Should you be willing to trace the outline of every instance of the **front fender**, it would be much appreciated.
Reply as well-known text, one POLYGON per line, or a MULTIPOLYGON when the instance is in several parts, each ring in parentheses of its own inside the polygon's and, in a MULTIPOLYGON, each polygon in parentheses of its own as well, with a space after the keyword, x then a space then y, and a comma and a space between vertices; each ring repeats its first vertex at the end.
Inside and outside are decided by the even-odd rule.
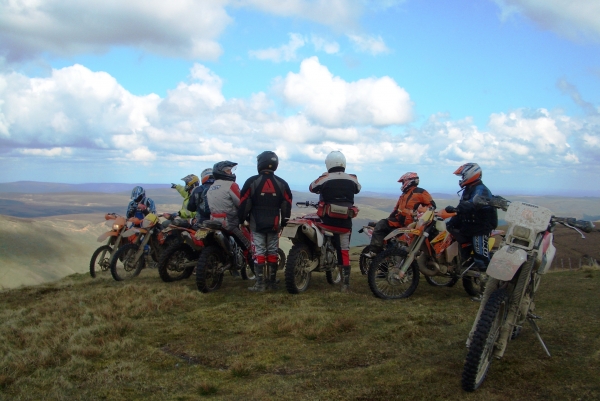
POLYGON ((488 276, 503 281, 510 281, 514 276, 520 267, 527 259, 527 253, 525 250, 508 245, 505 245, 494 254, 488 267, 486 272, 488 276))
POLYGON ((115 237, 119 235, 119 232, 115 231, 108 231, 99 236, 97 239, 98 242, 102 242, 109 237, 115 237))

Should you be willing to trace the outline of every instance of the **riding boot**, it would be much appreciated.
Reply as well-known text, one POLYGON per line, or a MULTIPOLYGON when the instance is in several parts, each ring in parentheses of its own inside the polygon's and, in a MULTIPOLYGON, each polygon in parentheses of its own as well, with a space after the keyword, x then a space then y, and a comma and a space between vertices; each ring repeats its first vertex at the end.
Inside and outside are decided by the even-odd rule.
POLYGON ((251 291, 256 292, 263 292, 265 291, 265 287, 264 274, 265 264, 256 264, 255 267, 255 281, 256 279, 254 286, 247 288, 251 291))
POLYGON ((267 266, 268 266, 267 271, 268 269, 268 277, 265 279, 266 283, 266 288, 269 289, 274 290, 278 290, 277 281, 276 274, 277 276, 278 263, 268 263, 267 266))
POLYGON ((350 275, 351 266, 347 265, 348 266, 342 266, 341 269, 341 280, 342 282, 340 291, 343 292, 348 292, 350 291, 349 287, 350 275))

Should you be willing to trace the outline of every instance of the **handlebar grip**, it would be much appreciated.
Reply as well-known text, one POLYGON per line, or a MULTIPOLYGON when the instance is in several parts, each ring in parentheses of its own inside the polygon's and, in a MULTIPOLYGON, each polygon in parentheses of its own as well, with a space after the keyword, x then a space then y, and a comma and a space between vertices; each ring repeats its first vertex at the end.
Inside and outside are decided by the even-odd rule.
POLYGON ((303 201, 301 202, 296 202, 296 206, 310 206, 310 201, 303 201))

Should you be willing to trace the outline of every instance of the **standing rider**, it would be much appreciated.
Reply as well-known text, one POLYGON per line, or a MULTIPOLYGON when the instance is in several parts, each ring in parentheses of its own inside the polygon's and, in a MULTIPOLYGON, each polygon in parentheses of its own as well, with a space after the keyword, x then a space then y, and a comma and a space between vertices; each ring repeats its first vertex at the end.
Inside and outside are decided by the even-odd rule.
POLYGON ((249 221, 256 263, 255 267, 256 281, 254 286, 248 289, 252 291, 261 292, 265 290, 265 285, 270 289, 276 289, 276 276, 278 265, 279 231, 287 222, 291 214, 292 194, 287 182, 274 174, 279 162, 277 155, 271 151, 265 151, 257 156, 257 169, 259 174, 248 178, 241 191, 241 202, 238 215, 240 222, 249 221), (268 274, 263 274, 265 267, 267 267, 268 274))
POLYGON ((207 199, 211 214, 211 219, 221 221, 225 230, 232 234, 239 244, 244 248, 245 257, 250 250, 251 244, 239 228, 238 209, 240 205, 240 191, 239 187, 235 181, 237 176, 234 173, 237 163, 229 161, 222 161, 217 163, 213 167, 213 175, 215 180, 208 190, 207 195, 207 199))
POLYGON ((475 196, 491 197, 492 193, 482 182, 482 171, 479 165, 475 163, 466 163, 458 168, 453 174, 461 176, 459 184, 462 189, 458 192, 463 191, 458 207, 447 206, 445 211, 458 213, 447 224, 448 230, 461 246, 462 261, 467 261, 472 250, 473 252, 473 263, 475 268, 481 271, 486 270, 490 260, 488 242, 491 231, 497 227, 498 223, 497 210, 491 206, 483 206, 475 205, 473 201, 475 196))
POLYGON ((385 237, 396 228, 404 227, 412 223, 414 219, 414 215, 418 207, 422 205, 428 207, 437 207, 430 194, 425 189, 418 187, 419 181, 419 176, 414 172, 408 172, 401 176, 398 181, 402 184, 401 189, 402 193, 389 217, 381 220, 376 224, 372 234, 370 245, 371 252, 369 256, 372 257, 383 250, 383 242, 385 237))
POLYGON ((346 157, 339 151, 332 151, 326 158, 325 162, 327 171, 309 185, 309 191, 320 195, 318 213, 324 223, 324 227, 334 233, 334 242, 338 255, 338 264, 341 263, 342 286, 341 291, 346 293, 349 289, 350 272, 351 268, 349 256, 350 240, 352 228, 352 219, 358 211, 354 206, 354 195, 360 193, 361 187, 355 175, 345 173, 346 163, 346 157))
POLYGON ((126 214, 126 218, 137 217, 135 218, 143 219, 146 214, 151 213, 156 213, 155 202, 150 198, 146 198, 145 190, 141 186, 137 186, 133 188, 131 195, 131 200, 128 204, 126 214))
POLYGON ((196 224, 199 225, 204 221, 210 219, 210 209, 208 205, 207 194, 208 190, 215 180, 212 174, 213 168, 207 168, 202 171, 200 178, 202 184, 194 189, 191 194, 187 207, 188 210, 196 213, 196 224))

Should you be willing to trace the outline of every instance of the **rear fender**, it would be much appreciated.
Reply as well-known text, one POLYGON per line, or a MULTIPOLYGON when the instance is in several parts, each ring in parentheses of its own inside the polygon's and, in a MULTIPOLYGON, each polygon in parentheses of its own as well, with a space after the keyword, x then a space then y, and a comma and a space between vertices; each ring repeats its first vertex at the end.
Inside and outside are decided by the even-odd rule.
POLYGON ((494 253, 486 272, 488 276, 503 281, 510 281, 514 276, 521 266, 527 259, 527 252, 522 249, 507 245, 505 245, 494 253))

